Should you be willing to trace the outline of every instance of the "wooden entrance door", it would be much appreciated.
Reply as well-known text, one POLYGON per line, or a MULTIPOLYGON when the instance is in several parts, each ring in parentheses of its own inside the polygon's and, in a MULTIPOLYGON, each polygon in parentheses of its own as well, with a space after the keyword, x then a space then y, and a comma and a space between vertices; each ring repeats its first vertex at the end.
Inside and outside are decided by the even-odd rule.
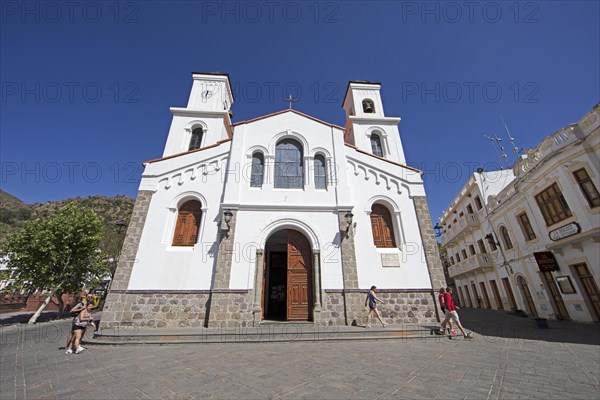
POLYGON ((504 286, 509 302, 511 309, 514 310, 518 309, 514 295, 509 281, 508 278, 502 278, 502 282, 504 286))
POLYGON ((487 291, 486 287, 484 282, 480 282, 480 285, 482 293, 484 305, 485 308, 491 309, 491 306, 487 291))
POLYGON ((518 276, 518 282, 526 304, 528 308, 528 312, 532 317, 539 317, 532 297, 526 281, 522 276, 518 276))
POLYGON ((465 304, 465 306, 472 307, 472 302, 469 290, 467 285, 464 285, 465 292, 465 296, 467 304, 465 304))
POLYGON ((499 290, 495 280, 490 280, 490 282, 494 296, 496 303, 496 309, 501 310, 503 309, 503 305, 499 290))
POLYGON ((471 283, 471 285, 473 292, 475 302, 474 307, 477 308, 482 308, 481 299, 478 293, 475 283, 471 283))
POLYGON ((566 320, 570 319, 569 315, 557 285, 551 272, 541 272, 543 276, 551 298, 551 303, 555 312, 556 318, 560 320, 566 320))
POLYGON ((311 256, 312 254, 310 244, 304 235, 294 230, 288 230, 287 272, 287 321, 307 321, 312 320, 311 311, 313 307, 312 294, 312 267, 311 256))
POLYGON ((595 313, 595 320, 600 322, 600 292, 593 276, 585 263, 581 263, 573 266, 573 269, 576 273, 587 296, 588 300, 592 307, 591 306, 592 317, 595 313))

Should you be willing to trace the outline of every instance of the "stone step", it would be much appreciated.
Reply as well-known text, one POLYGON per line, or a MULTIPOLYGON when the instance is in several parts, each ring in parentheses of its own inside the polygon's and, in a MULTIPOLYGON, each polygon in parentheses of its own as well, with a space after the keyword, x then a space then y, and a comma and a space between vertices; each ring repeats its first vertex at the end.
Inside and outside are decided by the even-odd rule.
POLYGON ((87 341, 88 343, 117 345, 128 344, 171 344, 210 343, 291 342, 302 341, 307 342, 349 340, 375 340, 422 339, 437 338, 437 327, 417 326, 408 329, 399 327, 374 327, 369 329, 362 327, 326 327, 309 324, 287 324, 262 324, 257 328, 175 328, 169 329, 161 328, 151 329, 147 328, 111 329, 102 329, 95 333, 94 338, 87 341))

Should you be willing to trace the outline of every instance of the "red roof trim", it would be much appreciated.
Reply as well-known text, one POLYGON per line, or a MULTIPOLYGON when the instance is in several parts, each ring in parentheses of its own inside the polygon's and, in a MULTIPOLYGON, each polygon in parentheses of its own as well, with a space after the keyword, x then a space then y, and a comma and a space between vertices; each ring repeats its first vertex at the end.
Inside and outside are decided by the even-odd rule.
POLYGON ((185 155, 193 153, 198 152, 215 147, 217 147, 224 143, 228 142, 232 140, 233 139, 230 138, 219 141, 215 144, 197 149, 172 155, 170 156, 154 159, 146 161, 142 164, 148 164, 174 158, 185 155))
POLYGON ((345 145, 352 148, 358 152, 365 154, 380 160, 385 161, 392 164, 406 168, 419 173, 422 175, 424 171, 409 166, 392 161, 372 154, 363 150, 359 149, 355 146, 347 143, 345 143, 345 145))
POLYGON ((293 109, 286 109, 284 110, 278 111, 270 114, 258 117, 248 120, 238 122, 232 125, 235 127, 236 126, 253 122, 270 117, 285 113, 286 112, 292 112, 328 126, 337 128, 341 130, 346 130, 343 127, 323 121, 304 113, 298 111, 293 109))

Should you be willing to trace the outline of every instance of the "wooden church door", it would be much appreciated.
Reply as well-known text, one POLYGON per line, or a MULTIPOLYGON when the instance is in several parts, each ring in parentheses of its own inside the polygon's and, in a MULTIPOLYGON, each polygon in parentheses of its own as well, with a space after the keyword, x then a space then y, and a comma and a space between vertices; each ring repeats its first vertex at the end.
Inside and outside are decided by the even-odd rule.
POLYGON ((287 273, 287 321, 307 321, 312 319, 311 311, 313 306, 312 295, 312 274, 311 249, 310 244, 304 235, 294 230, 288 230, 287 273))

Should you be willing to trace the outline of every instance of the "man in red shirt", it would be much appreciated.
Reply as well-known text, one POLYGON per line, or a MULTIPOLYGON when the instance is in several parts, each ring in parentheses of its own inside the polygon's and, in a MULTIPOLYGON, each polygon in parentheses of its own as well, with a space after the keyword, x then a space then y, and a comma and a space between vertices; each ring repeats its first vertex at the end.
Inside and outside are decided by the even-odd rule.
POLYGON ((452 298, 452 290, 449 286, 444 294, 444 302, 446 310, 445 318, 441 325, 441 334, 446 335, 445 331, 447 325, 452 318, 458 327, 461 331, 465 339, 472 339, 471 333, 466 333, 459 319, 457 312, 458 307, 456 307, 452 298))
MULTIPOLYGON (((446 308, 445 303, 445 299, 446 289, 445 288, 441 288, 439 292, 438 299, 438 301, 443 315, 444 313, 444 317, 445 319, 446 308)), ((456 330, 452 329, 452 325, 451 321, 448 321, 448 333, 451 334, 457 334, 456 330)))

